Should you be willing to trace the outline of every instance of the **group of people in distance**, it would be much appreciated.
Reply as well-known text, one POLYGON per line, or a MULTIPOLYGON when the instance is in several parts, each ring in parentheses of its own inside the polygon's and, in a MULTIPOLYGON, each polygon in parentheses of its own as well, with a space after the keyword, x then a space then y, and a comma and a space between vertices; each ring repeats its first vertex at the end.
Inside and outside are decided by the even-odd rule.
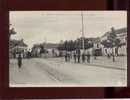
POLYGON ((73 59, 76 64, 78 62, 79 64, 82 60, 83 63, 87 60, 88 63, 90 63, 90 58, 91 56, 89 51, 88 50, 86 54, 84 50, 82 54, 79 48, 78 50, 73 51, 73 53, 68 51, 65 52, 65 60, 66 62, 70 62, 71 59, 73 59), (87 58, 86 59, 86 57, 87 57, 87 58))
MULTIPOLYGON (((74 62, 77 63, 83 62, 83 63, 87 61, 89 63, 90 63, 90 59, 91 55, 89 51, 87 51, 87 54, 84 50, 82 54, 80 49, 77 50, 73 51, 73 53, 69 51, 66 51, 64 56, 65 58, 66 63, 67 62, 71 62, 70 61, 72 58, 74 62)), ((21 53, 19 53, 17 59, 18 63, 18 67, 21 68, 22 64, 22 58, 23 58, 21 53)))

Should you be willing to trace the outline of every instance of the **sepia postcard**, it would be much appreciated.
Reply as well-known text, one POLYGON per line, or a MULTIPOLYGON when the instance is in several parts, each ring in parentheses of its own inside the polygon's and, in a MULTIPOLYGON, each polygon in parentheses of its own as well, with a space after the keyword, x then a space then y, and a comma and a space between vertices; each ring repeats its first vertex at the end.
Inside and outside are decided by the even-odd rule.
POLYGON ((9 16, 10 25, 9 34, 9 86, 12 87, 126 87, 127 85, 127 11, 10 11, 9 16))

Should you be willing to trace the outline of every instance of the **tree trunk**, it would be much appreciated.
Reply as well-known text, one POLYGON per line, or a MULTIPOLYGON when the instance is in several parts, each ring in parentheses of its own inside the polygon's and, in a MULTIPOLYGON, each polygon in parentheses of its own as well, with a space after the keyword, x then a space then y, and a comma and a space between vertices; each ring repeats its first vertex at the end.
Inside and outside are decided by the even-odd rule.
POLYGON ((115 57, 114 52, 114 48, 112 48, 112 50, 113 62, 115 62, 115 57))

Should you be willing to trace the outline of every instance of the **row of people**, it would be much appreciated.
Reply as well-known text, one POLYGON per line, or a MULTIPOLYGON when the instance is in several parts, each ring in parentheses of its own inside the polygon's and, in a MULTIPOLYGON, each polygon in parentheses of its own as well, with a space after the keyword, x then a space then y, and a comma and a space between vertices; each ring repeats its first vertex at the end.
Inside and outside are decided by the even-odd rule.
POLYGON ((65 56, 65 61, 68 62, 72 59, 73 59, 76 64, 77 62, 80 63, 82 59, 83 64, 87 59, 88 64, 89 62, 90 64, 90 58, 91 56, 89 50, 87 53, 83 52, 82 55, 80 50, 76 50, 78 51, 74 51, 73 54, 69 52, 66 51, 65 56), (86 57, 87 57, 87 58, 86 59, 86 57))

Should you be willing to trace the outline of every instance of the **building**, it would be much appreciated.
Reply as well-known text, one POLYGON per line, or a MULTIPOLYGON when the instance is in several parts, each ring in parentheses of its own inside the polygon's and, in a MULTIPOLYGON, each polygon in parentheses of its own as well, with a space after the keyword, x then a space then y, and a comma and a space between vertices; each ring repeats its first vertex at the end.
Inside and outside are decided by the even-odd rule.
POLYGON ((57 49, 58 48, 58 44, 54 43, 46 43, 45 45, 44 43, 44 48, 49 50, 50 49, 57 49))
MULTIPOLYGON (((120 29, 116 29, 115 32, 116 34, 116 38, 120 40, 120 45, 116 46, 114 46, 114 55, 117 48, 118 55, 127 55, 127 28, 122 28, 120 29)), ((104 47, 102 44, 102 53, 103 55, 107 55, 108 53, 112 53, 112 48, 110 48, 104 47)), ((100 37, 101 42, 105 40, 108 40, 108 36, 110 35, 110 31, 106 32, 103 36, 100 37)))
POLYGON ((55 54, 56 55, 58 55, 58 49, 57 51, 58 45, 59 44, 53 43, 44 43, 40 44, 34 44, 34 46, 32 48, 32 55, 35 57, 42 57, 49 56, 47 57, 51 56, 55 54), (54 54, 53 54, 53 53, 54 53, 54 54))
POLYGON ((19 40, 10 40, 9 43, 9 57, 12 58, 16 58, 18 54, 18 53, 22 53, 23 58, 24 57, 27 50, 27 46, 28 48, 27 44, 24 43, 23 39, 19 40))
MULTIPOLYGON (((115 30, 115 32, 117 36, 117 38, 121 40, 121 43, 125 43, 127 38, 127 28, 123 28, 115 30)), ((100 38, 101 41, 108 39, 109 34, 110 36, 110 31, 107 32, 102 36, 100 38)))
POLYGON ((58 56, 59 55, 59 51, 58 48, 59 44, 57 43, 46 43, 44 46, 44 47, 48 52, 48 56, 58 56))

